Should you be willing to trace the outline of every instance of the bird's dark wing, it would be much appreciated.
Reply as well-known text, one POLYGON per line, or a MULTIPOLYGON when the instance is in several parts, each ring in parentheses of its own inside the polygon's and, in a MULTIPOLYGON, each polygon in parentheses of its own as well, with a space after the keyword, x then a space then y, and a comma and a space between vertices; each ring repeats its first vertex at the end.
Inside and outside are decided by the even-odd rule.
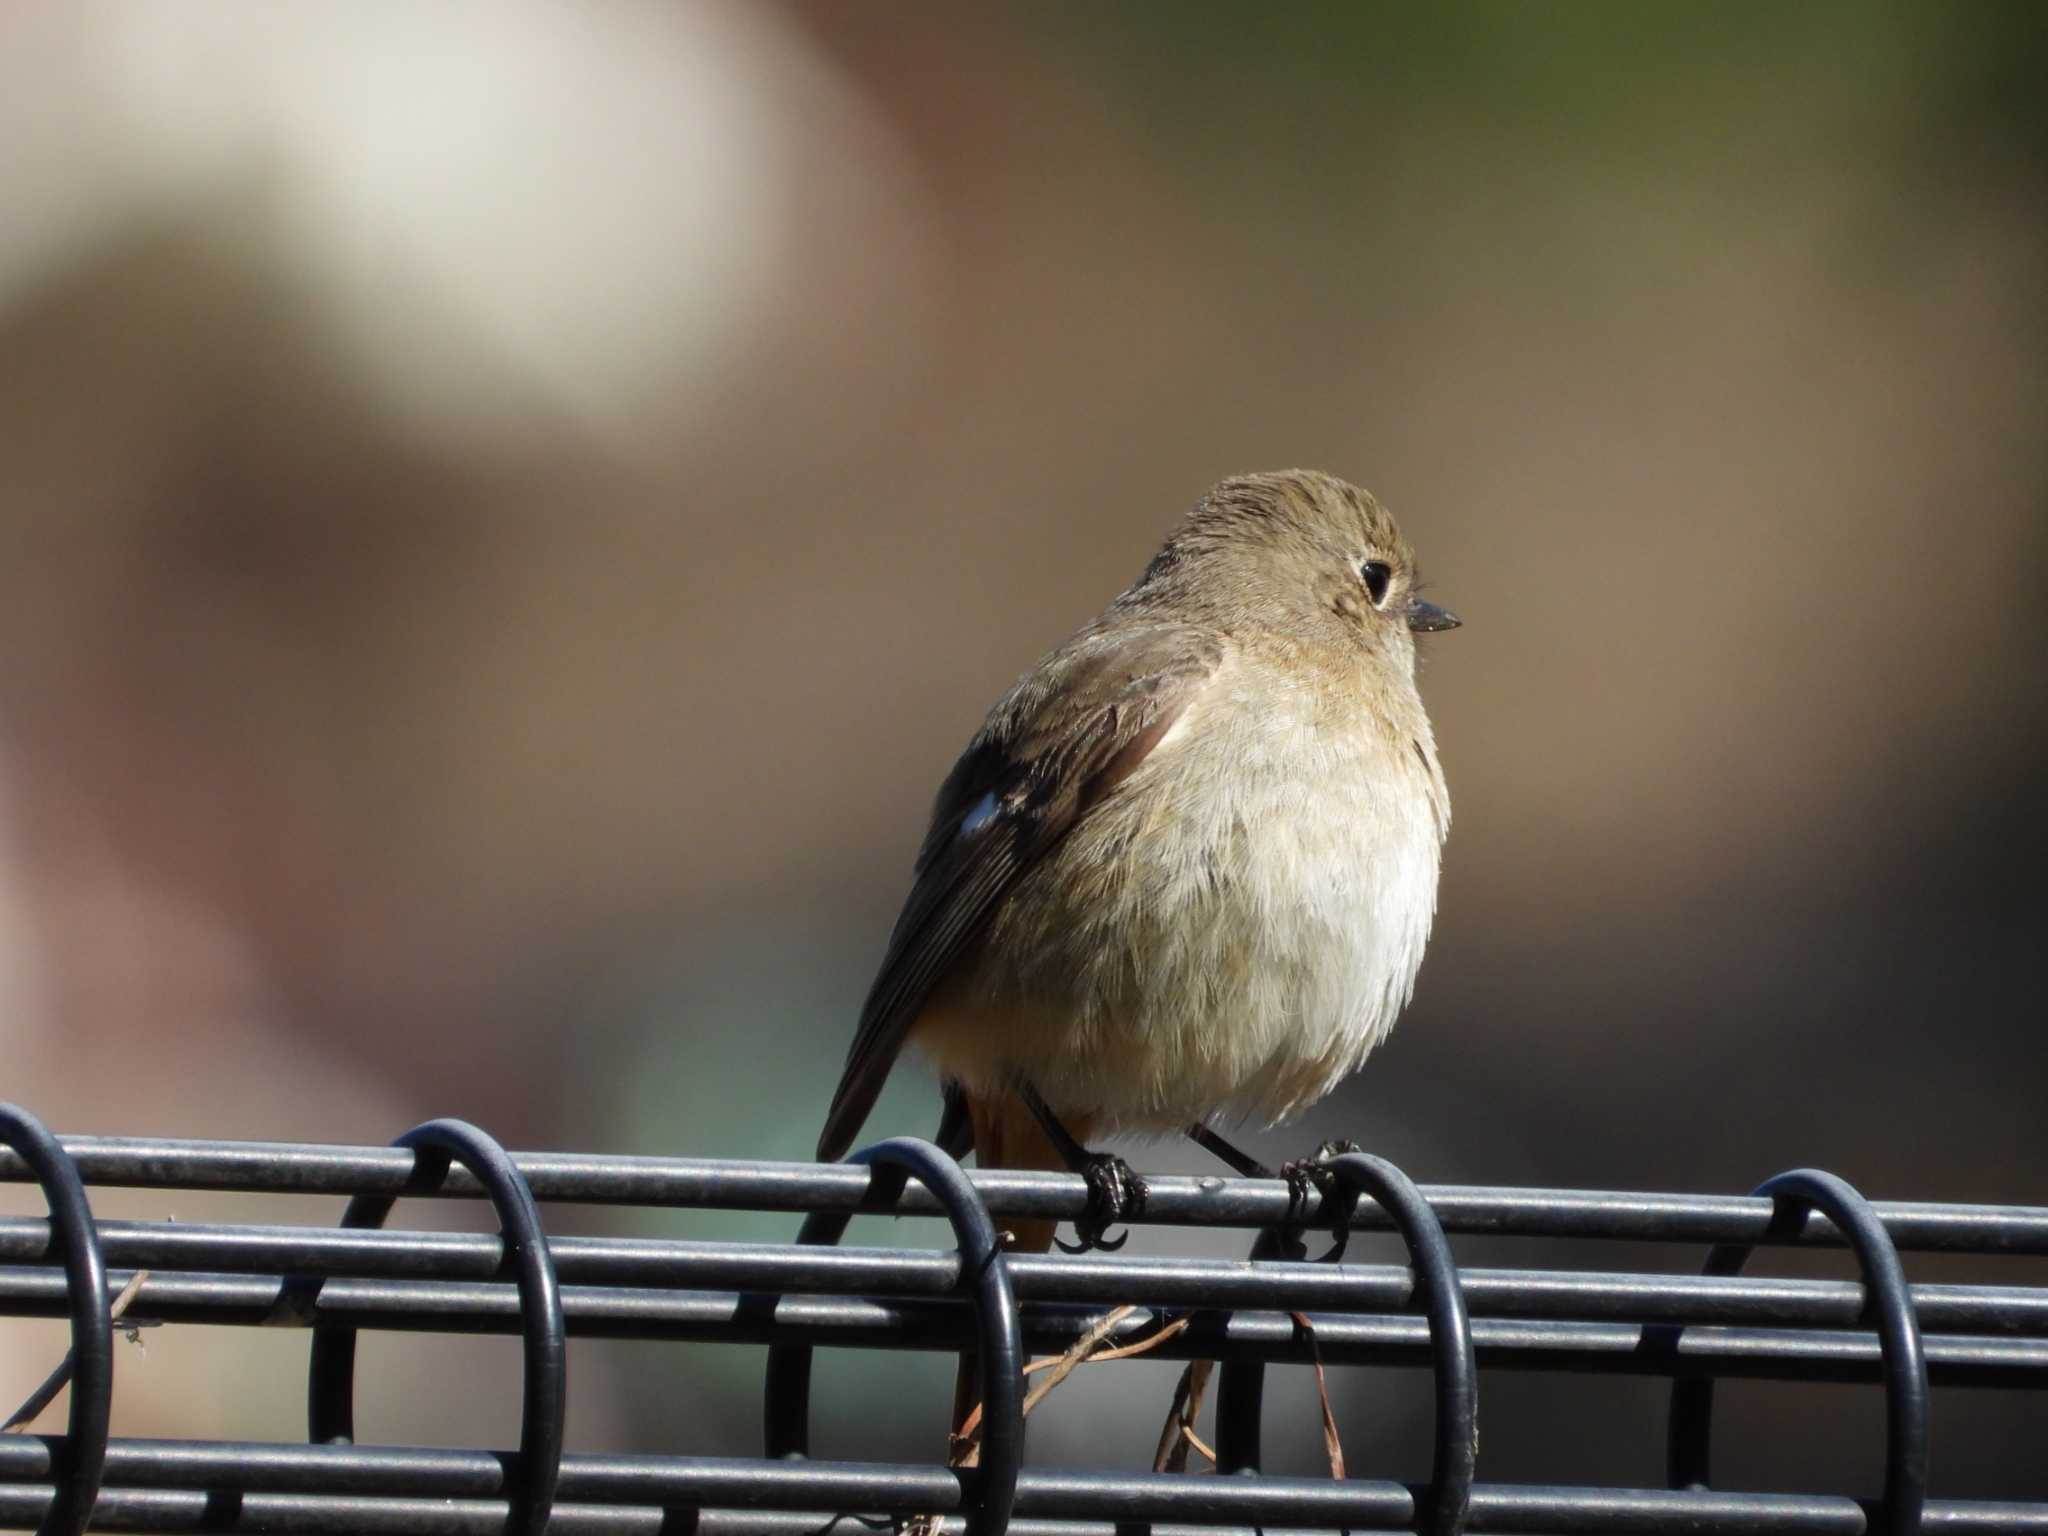
POLYGON ((1137 768, 1216 673, 1223 656, 1217 636, 1181 625, 1125 624, 1086 629, 1007 694, 950 773, 936 798, 931 825, 917 861, 915 880, 868 998, 817 1149, 820 1161, 836 1160, 851 1146, 915 1020, 938 985, 1020 879, 1137 768))

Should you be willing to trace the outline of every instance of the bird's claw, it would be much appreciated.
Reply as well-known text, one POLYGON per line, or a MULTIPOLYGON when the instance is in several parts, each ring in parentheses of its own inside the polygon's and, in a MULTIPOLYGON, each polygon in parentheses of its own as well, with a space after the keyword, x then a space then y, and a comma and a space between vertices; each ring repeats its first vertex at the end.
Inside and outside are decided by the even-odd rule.
POLYGON ((1311 1191, 1329 1199, 1336 1186, 1336 1176, 1328 1165, 1335 1157, 1363 1150, 1357 1143, 1345 1138, 1333 1138, 1323 1142, 1312 1156, 1291 1160, 1282 1165, 1280 1173, 1290 1192, 1290 1214, 1304 1214, 1311 1191))
MULTIPOLYGON (((1305 1216, 1311 1190, 1328 1203, 1344 1194, 1329 1163, 1336 1157, 1363 1150, 1358 1144, 1346 1138, 1333 1138, 1323 1142, 1310 1157, 1291 1160, 1282 1165, 1280 1173, 1289 1190, 1289 1233, 1298 1234, 1303 1230, 1299 1218, 1305 1216)), ((1347 1222, 1336 1225, 1332 1247, 1319 1262, 1328 1262, 1340 1259, 1348 1244, 1349 1228, 1347 1222)), ((1307 1251, 1297 1238, 1296 1245, 1304 1256, 1307 1251)))
POLYGON ((1091 1154, 1079 1170, 1090 1188, 1086 1210, 1074 1222, 1077 1242, 1070 1244, 1055 1238, 1058 1248, 1072 1255, 1095 1251, 1115 1252, 1126 1246, 1128 1231, 1112 1241, 1107 1238, 1108 1229, 1118 1223, 1142 1216, 1149 1192, 1145 1183, 1121 1157, 1107 1153, 1091 1154))

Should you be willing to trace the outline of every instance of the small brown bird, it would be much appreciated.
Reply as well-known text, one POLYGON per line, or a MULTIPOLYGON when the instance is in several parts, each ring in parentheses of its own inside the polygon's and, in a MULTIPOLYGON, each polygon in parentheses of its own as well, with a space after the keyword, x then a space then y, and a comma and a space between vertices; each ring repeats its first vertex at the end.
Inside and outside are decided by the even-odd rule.
MULTIPOLYGON (((1414 557, 1388 513, 1370 494, 1324 473, 1297 470, 1227 479, 1204 496, 1129 590, 1010 688, 941 786, 908 897, 871 990, 817 1149, 821 1161, 846 1153, 906 1041, 935 1064, 949 1095, 940 1140, 963 1152, 966 1131, 983 1168, 1072 1168, 1089 1176, 1094 1199, 1079 1232, 1084 1247, 1142 1202, 1143 1189, 1119 1160, 1084 1150, 1100 1133, 1184 1131, 1229 1156, 1208 1126, 1218 1118, 1282 1120, 1319 1099, 1361 1064, 1409 999, 1431 925, 1450 801, 1415 680, 1415 632, 1449 629, 1460 621, 1417 595, 1414 557)), ((1053 1225, 1033 1221, 1014 1234, 1018 1248, 1047 1248, 1053 1225)))

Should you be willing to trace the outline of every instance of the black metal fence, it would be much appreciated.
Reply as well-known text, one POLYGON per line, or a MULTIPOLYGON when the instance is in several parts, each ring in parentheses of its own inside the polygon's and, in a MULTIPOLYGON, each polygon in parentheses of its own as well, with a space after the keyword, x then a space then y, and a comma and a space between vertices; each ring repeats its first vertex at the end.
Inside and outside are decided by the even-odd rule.
POLYGON ((2048 1288, 1907 1283, 1899 1252, 2048 1255, 2048 1208, 1871 1203, 1830 1174, 1793 1171, 1740 1198, 1414 1185, 1385 1161, 1355 1153, 1332 1161, 1329 1192, 1301 1197, 1277 1180, 1154 1178, 1144 1222, 1258 1230, 1254 1260, 1007 1254, 1000 1222, 1083 1214, 1083 1181, 1058 1173, 969 1173, 927 1142, 885 1141, 839 1166, 509 1153, 472 1125, 436 1120, 385 1148, 51 1136, 31 1115, 0 1105, 0 1178, 41 1185, 50 1219, 0 1219, 0 1313, 70 1318, 68 1433, 0 1436, 0 1525, 65 1536, 86 1529, 343 1533, 640 1533, 763 1536, 887 1527, 914 1516, 977 1536, 1297 1529, 1555 1532, 2048 1531, 2048 1446, 2032 1503, 1929 1499, 1930 1387, 2048 1388, 2048 1288), (109 1439, 115 1297, 122 1321, 310 1328, 308 1444, 109 1439), (768 1345, 761 1459, 573 1454, 565 1448, 567 1338, 575 1335, 768 1345), (1218 1362, 1214 1476, 1034 1469, 1024 1463, 1024 1360, 1144 1339, 1159 1357, 1218 1362), (1559 1487, 1477 1481, 1481 1372, 1521 1369, 1621 1373, 1670 1379, 1669 1488, 1559 1487), (361 1329, 519 1334, 524 1344, 523 1428, 515 1453, 353 1445, 354 1342, 361 1329), (985 1383, 978 1466, 824 1462, 807 1457, 810 1355, 819 1346, 979 1352, 985 1383), (1436 1390, 1430 1483, 1257 1475, 1264 1366, 1306 1362, 1427 1366, 1436 1390), (1879 1497, 1725 1492, 1708 1486, 1713 1384, 1733 1377, 1882 1383, 1887 1409, 1879 1497), (798 1245, 546 1236, 544 1201, 808 1212, 798 1245), (94 1220, 89 1185, 350 1195, 340 1229, 94 1220), (1447 1233, 1676 1241, 1712 1247, 1698 1277, 1458 1266, 1447 1233), (487 1197, 499 1237, 378 1231, 398 1196, 487 1197), (944 1215, 958 1238, 954 1252, 833 1246, 861 1210, 944 1215), (1758 1245, 1846 1245, 1862 1281, 1745 1279, 1744 1259, 1758 1245), (1395 1230, 1411 1254, 1405 1266, 1305 1261, 1287 1236, 1302 1230, 1395 1230))

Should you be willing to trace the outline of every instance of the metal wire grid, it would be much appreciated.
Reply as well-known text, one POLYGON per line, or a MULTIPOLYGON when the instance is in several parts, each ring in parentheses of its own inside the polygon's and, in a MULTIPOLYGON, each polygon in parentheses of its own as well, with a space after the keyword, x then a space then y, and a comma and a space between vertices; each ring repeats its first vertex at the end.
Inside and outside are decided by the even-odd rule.
POLYGON ((1207 1177, 1153 1179, 1147 1222, 1260 1229, 1254 1261, 1005 1254, 999 1220, 1081 1214, 1083 1182, 1059 1174, 967 1173, 927 1142, 887 1141, 836 1166, 509 1153, 474 1126, 431 1121, 389 1149, 53 1136, 25 1111, 0 1105, 0 1178, 40 1184, 51 1219, 0 1219, 0 1313, 70 1317, 73 1377, 65 1436, 0 1436, 0 1524, 60 1536, 108 1530, 774 1536, 870 1528, 922 1512, 975 1536, 1123 1536, 1279 1528, 1511 1531, 1910 1532, 1921 1528, 2048 1533, 2048 1494, 2039 1503, 1928 1500, 1929 1385, 2048 1388, 2048 1288, 1906 1284, 1899 1250, 2048 1255, 2048 1208, 1872 1203, 1832 1175, 1800 1170, 1743 1198, 1415 1186, 1385 1161, 1355 1154, 1335 1161, 1336 1189, 1297 1206, 1281 1183, 1207 1177), (1112 1304, 1144 1303, 1110 1340, 1151 1332, 1169 1311, 1192 1319, 1157 1355, 1222 1361, 1215 1437, 1224 1477, 1034 1470, 1024 1466, 1019 1366, 1027 1353, 1065 1350, 1112 1304), (148 1268, 127 1319, 311 1328, 308 1444, 111 1439, 110 1285, 148 1268), (574 1335, 768 1344, 764 1459, 565 1454, 566 1338, 574 1335), (1670 1489, 1574 1488, 1476 1482, 1479 1368, 1619 1372, 1671 1378, 1670 1489), (1262 1368, 1315 1351, 1328 1363, 1428 1365, 1436 1383, 1436 1455, 1429 1484, 1256 1476, 1262 1368), (979 1468, 828 1462, 807 1457, 809 1358, 816 1346, 980 1350, 989 1384, 979 1468), (1721 1377, 1882 1382, 1888 1402, 1880 1498, 1723 1492, 1707 1486, 1713 1381, 1721 1377), (354 1335, 361 1328, 521 1335, 526 1367, 521 1443, 516 1453, 353 1445, 354 1335), (545 1236, 538 1201, 805 1211, 798 1246, 545 1236), (1681 1241, 1715 1245, 1701 1277, 1458 1267, 1445 1233, 1681 1241), (89 1185, 351 1195, 341 1228, 94 1221, 89 1185), (1277 1257, 1288 1225, 1399 1231, 1409 1266, 1330 1264, 1277 1257), (398 1196, 488 1197, 502 1225, 499 1237, 377 1231, 398 1196), (954 1253, 833 1247, 855 1211, 945 1215, 959 1242, 954 1253), (1864 1281, 1764 1280, 1738 1274, 1755 1244, 1849 1246, 1864 1281), (1313 1312, 1313 1342, 1288 1314, 1313 1312))

